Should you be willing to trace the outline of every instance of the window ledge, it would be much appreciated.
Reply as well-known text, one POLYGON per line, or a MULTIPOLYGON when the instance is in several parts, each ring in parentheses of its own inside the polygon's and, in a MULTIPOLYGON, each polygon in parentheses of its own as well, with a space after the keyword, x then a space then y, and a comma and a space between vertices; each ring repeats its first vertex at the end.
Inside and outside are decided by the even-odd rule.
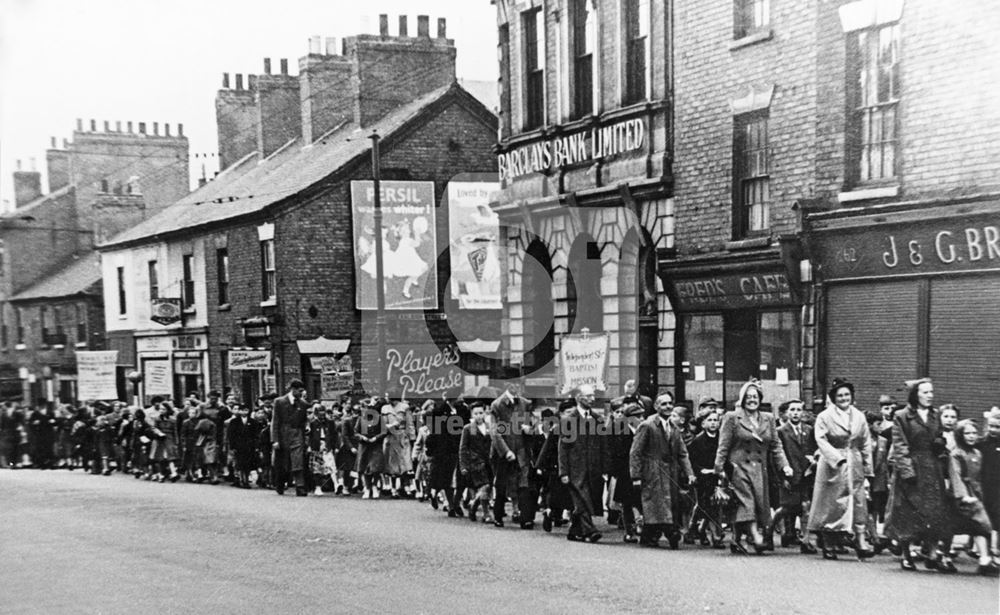
POLYGON ((764 236, 760 237, 750 238, 739 240, 735 240, 726 242, 725 247, 727 251, 736 251, 760 248, 770 246, 771 240, 769 236, 764 236))
POLYGON ((27 346, 23 343, 19 343, 14 346, 15 351, 16 350, 26 350, 27 346))
POLYGON ((88 344, 86 343, 88 342, 78 342, 75 344, 75 348, 86 348, 88 344))
POLYGON ((844 203, 897 197, 899 193, 900 186, 898 184, 889 186, 873 188, 867 188, 837 193, 838 203, 844 203))
POLYGON ((231 304, 227 303, 223 304, 222 304, 217 307, 217 311, 222 312, 230 311, 231 309, 231 304))
POLYGON ((51 346, 51 349, 57 350, 61 350, 65 348, 65 345, 63 344, 58 344, 51 346))
POLYGON ((733 41, 729 44, 729 50, 732 51, 766 41, 773 39, 773 29, 768 27, 733 41))
POLYGON ((260 307, 275 307, 277 304, 276 298, 270 298, 260 303, 260 307))
POLYGON ((192 315, 196 314, 196 308, 192 306, 193 307, 188 307, 183 309, 183 313, 187 315, 192 315))

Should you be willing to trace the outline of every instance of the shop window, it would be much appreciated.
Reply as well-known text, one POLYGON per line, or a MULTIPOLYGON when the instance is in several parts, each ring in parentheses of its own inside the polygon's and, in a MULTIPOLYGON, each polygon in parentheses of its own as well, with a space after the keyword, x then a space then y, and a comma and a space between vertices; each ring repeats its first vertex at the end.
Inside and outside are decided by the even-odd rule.
POLYGON ((734 0, 734 39, 740 39, 757 33, 767 28, 769 24, 770 0, 734 0))
POLYGON ((596 40, 596 12, 592 4, 593 0, 573 0, 571 5, 572 23, 572 45, 573 87, 574 105, 573 116, 577 118, 592 114, 594 106, 594 64, 596 40))
POLYGON ((545 33, 544 14, 540 7, 522 13, 523 50, 525 74, 524 78, 525 84, 525 112, 524 129, 529 130, 540 127, 544 122, 545 109, 544 104, 545 33))
POLYGON ((185 254, 182 258, 183 292, 183 306, 186 311, 193 310, 195 305, 194 259, 193 254, 185 254))
POLYGON ((724 322, 721 314, 692 314, 681 317, 681 330, 683 338, 683 359, 681 363, 681 374, 684 384, 684 396, 695 402, 702 396, 709 396, 721 402, 724 398, 724 380, 722 370, 724 366, 724 322))
POLYGON ((847 44, 848 144, 848 180, 854 184, 894 182, 898 175, 899 120, 897 112, 900 100, 899 63, 900 31, 898 23, 861 30, 849 34, 847 44))
POLYGON ((118 307, 118 311, 119 315, 123 316, 127 314, 126 292, 125 277, 125 271, 124 267, 117 267, 117 285, 118 307))
POLYGON ((274 239, 260 241, 261 251, 262 283, 262 296, 265 301, 272 301, 276 299, 276 277, 275 254, 274 239))
POLYGON ((229 260, 227 248, 221 248, 216 251, 217 288, 218 286, 218 305, 222 306, 229 304, 229 280, 230 276, 229 269, 229 260))
POLYGON ((625 62, 625 80, 626 88, 624 104, 631 104, 643 101, 648 99, 648 82, 650 25, 650 7, 649 0, 623 0, 623 10, 625 62))
POLYGON ((159 287, 157 269, 157 260, 150 260, 147 265, 149 292, 149 297, 152 302, 159 298, 159 287))
POLYGON ((510 134, 512 128, 510 119, 511 113, 511 94, 510 89, 511 85, 510 54, 510 27, 507 23, 499 25, 498 50, 498 59, 500 67, 499 85, 498 90, 500 94, 501 106, 500 110, 501 128, 501 135, 506 136, 510 134))
POLYGON ((755 112, 735 117, 734 127, 734 161, 733 230, 734 238, 739 239, 766 231, 769 227, 769 209, 770 194, 769 185, 770 153, 768 133, 768 112, 755 112))

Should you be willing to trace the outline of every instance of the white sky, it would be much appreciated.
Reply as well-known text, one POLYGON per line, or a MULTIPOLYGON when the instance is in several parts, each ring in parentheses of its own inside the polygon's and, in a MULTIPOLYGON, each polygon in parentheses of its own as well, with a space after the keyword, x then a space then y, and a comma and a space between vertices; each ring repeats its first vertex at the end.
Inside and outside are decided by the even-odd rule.
MULTIPOLYGON (((272 72, 278 73, 280 58, 288 58, 290 74, 298 74, 298 58, 307 53, 309 36, 342 37, 362 33, 377 33, 379 13, 389 14, 390 34, 396 35, 399 14, 409 15, 409 35, 416 35, 416 15, 429 15, 433 37, 439 16, 447 19, 448 37, 454 39, 457 50, 457 74, 460 79, 495 81, 498 75, 496 9, 486 0, 258 0, 0 0, 0 209, 13 208, 12 174, 19 158, 27 171, 32 157, 43 174, 43 191, 47 192, 44 157, 52 136, 70 139, 78 117, 83 119, 87 131, 92 117, 102 131, 104 120, 121 121, 170 123, 173 135, 181 122, 192 154, 217 152, 214 99, 224 73, 262 74, 264 57, 272 57, 272 72)), ((192 168, 192 182, 201 173, 192 168)))

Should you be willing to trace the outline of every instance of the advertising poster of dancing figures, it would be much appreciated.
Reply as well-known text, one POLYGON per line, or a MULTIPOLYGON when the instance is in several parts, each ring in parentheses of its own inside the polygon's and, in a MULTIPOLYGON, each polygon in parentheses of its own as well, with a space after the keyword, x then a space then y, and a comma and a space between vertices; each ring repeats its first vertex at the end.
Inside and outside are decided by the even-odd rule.
MULTIPOLYGON (((380 185, 381 205, 382 209, 383 277, 386 310, 437 309, 438 297, 436 264, 437 252, 434 182, 382 181, 380 185)), ((377 277, 374 222, 374 187, 371 181, 351 181, 355 254, 356 286, 356 303, 359 310, 377 310, 376 283, 377 277)))
POLYGON ((451 297, 459 301, 462 309, 501 309, 501 280, 498 253, 499 218, 488 205, 492 193, 499 189, 499 183, 479 182, 450 182, 447 191, 447 207, 449 215, 451 278, 451 297))

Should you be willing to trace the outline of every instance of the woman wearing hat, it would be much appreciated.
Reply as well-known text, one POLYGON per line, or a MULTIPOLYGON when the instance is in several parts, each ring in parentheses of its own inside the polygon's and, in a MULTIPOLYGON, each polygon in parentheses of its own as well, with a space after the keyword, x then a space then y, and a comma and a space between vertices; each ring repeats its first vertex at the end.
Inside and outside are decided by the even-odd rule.
POLYGON ((828 392, 828 407, 818 415, 814 428, 815 437, 821 459, 817 467, 809 518, 808 529, 822 537, 823 559, 837 559, 835 549, 845 535, 854 535, 856 552, 859 559, 870 558, 875 554, 866 537, 868 515, 866 490, 873 473, 871 437, 865 415, 853 405, 855 388, 850 382, 837 378, 828 392))
POLYGON ((941 425, 939 412, 933 405, 934 391, 930 379, 925 378, 907 383, 909 387, 907 407, 895 413, 892 435, 892 448, 890 460, 894 470, 891 494, 891 507, 887 517, 885 533, 891 538, 899 542, 902 554, 901 567, 905 570, 916 570, 909 544, 922 541, 933 555, 925 561, 926 567, 944 572, 955 572, 954 564, 937 550, 937 543, 951 535, 951 516, 946 496, 943 463, 949 456, 941 425))
POLYGON ((786 477, 791 477, 793 472, 786 459, 777 431, 773 415, 759 410, 763 399, 763 391, 759 382, 754 379, 743 385, 734 411, 728 412, 723 419, 715 461, 715 472, 724 484, 728 481, 737 501, 734 517, 734 536, 730 549, 733 554, 747 554, 746 550, 741 541, 742 536, 748 536, 753 542, 754 550, 759 556, 766 548, 761 528, 767 528, 770 520, 770 504, 768 494, 768 456, 772 460, 775 467, 780 468, 786 477))

